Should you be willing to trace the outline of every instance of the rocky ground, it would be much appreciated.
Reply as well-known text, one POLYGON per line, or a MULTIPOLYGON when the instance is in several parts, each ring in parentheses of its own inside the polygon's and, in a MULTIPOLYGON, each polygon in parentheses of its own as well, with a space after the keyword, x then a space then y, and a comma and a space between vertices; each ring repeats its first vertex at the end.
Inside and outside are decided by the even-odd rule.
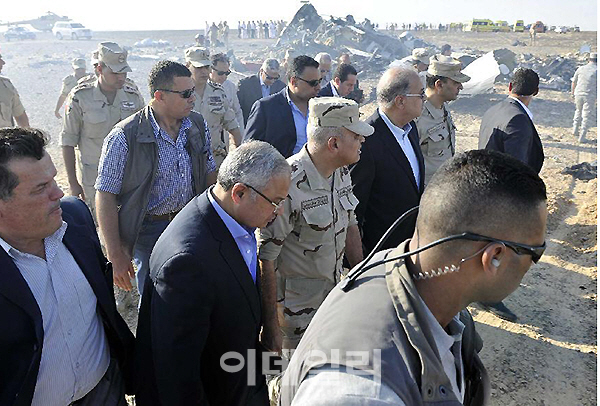
MULTIPOLYGON (((588 135, 589 143, 580 144, 570 132, 574 105, 569 93, 542 89, 530 106, 545 149, 546 159, 541 174, 548 187, 550 213, 547 240, 548 248, 543 258, 525 277, 520 288, 506 300, 506 304, 520 316, 517 323, 506 322, 475 308, 471 309, 485 343, 482 358, 488 369, 492 383, 492 405, 595 405, 597 378, 597 179, 583 181, 562 173, 565 168, 578 163, 597 161, 597 134, 596 119, 588 135)), ((53 115, 62 77, 70 73, 69 59, 81 56, 87 59, 98 41, 112 40, 128 47, 147 37, 171 41, 171 46, 159 49, 134 50, 129 61, 134 71, 131 76, 143 90, 147 101, 146 75, 156 58, 182 58, 185 46, 192 43, 195 32, 166 31, 162 32, 132 32, 98 33, 93 41, 59 41, 42 33, 36 41, 0 43, 3 58, 7 63, 1 74, 9 76, 19 91, 33 126, 46 130, 53 137, 49 150, 59 171, 58 183, 68 191, 58 140, 61 124, 53 115)), ((584 44, 590 44, 596 51, 596 33, 539 34, 536 47, 510 46, 516 38, 527 43, 529 35, 514 33, 440 33, 436 31, 421 31, 414 35, 438 46, 449 42, 455 50, 465 47, 486 51, 506 47, 517 53, 530 53, 541 57, 574 53, 584 44)), ((506 97, 507 85, 503 83, 496 85, 496 93, 459 99, 449 106, 458 130, 457 147, 458 151, 476 148, 478 131, 482 115, 489 107, 506 97)), ((238 55, 256 52, 271 44, 273 40, 241 41, 234 39, 232 45, 238 55)), ((377 75, 368 75, 360 81, 367 96, 378 79, 377 75)), ((125 315, 132 328, 136 321, 135 309, 131 308, 125 315)), ((367 116, 376 108, 372 102, 362 107, 362 112, 367 116)), ((235 82, 240 76, 232 75, 235 82)))

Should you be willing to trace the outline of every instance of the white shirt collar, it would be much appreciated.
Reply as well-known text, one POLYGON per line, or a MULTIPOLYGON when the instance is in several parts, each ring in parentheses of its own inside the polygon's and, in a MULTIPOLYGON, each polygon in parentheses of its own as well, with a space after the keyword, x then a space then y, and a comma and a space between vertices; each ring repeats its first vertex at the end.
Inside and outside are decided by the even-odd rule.
POLYGON ((383 110, 378 108, 378 111, 380 115, 390 130, 394 135, 399 136, 403 138, 411 131, 412 127, 410 123, 408 123, 403 127, 401 128, 392 123, 392 122, 389 118, 383 111, 383 110))
POLYGON ((331 80, 330 82, 332 90, 333 96, 336 97, 340 97, 336 87, 335 86, 334 80, 331 80))
POLYGON ((531 112, 527 106, 520 100, 518 98, 511 96, 507 96, 510 98, 517 101, 524 109, 531 120, 533 123, 533 117, 531 112))
POLYGON ((263 80, 260 71, 258 75, 258 76, 261 86, 264 86, 269 87, 269 86, 265 84, 263 80))

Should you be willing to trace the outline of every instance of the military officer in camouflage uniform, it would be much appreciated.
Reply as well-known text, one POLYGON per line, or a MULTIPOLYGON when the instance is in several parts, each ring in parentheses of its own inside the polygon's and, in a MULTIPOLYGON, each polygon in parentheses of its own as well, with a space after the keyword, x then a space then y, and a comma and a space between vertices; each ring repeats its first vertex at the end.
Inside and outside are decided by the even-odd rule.
MULTIPOLYGON (((29 120, 24 108, 20 100, 19 94, 9 79, 3 76, 0 76, 0 128, 5 127, 11 127, 15 125, 22 127, 29 127, 29 120)), ((5 63, 0 54, 0 74, 5 63)))
POLYGON ((98 54, 97 79, 93 80, 86 80, 82 79, 69 95, 61 136, 63 154, 71 195, 81 197, 90 207, 94 214, 95 202, 95 192, 94 185, 97 175, 98 166, 104 139, 115 124, 133 114, 144 106, 143 98, 137 89, 126 84, 126 74, 132 70, 127 63, 127 53, 118 44, 111 42, 104 42, 99 44, 98 54), (75 168, 75 146, 79 151, 79 160, 82 179, 80 185, 75 168))
POLYGON ((190 69, 195 85, 196 98, 194 110, 201 113, 208 125, 210 131, 213 156, 218 169, 229 151, 230 145, 239 146, 242 140, 241 132, 231 102, 227 97, 225 91, 221 85, 209 80, 210 66, 211 66, 210 55, 207 49, 199 47, 192 47, 185 50, 186 66, 190 69))
POLYGON ((356 102, 338 97, 313 98, 309 101, 308 142, 299 152, 287 159, 293 169, 288 197, 283 205, 283 213, 276 218, 273 223, 260 230, 259 242, 259 254, 263 303, 263 344, 270 350, 279 352, 295 348, 320 304, 342 276, 344 253, 352 267, 363 259, 362 247, 354 210, 358 202, 352 190, 351 178, 347 166, 359 161, 361 146, 365 138, 373 133, 373 127, 359 120, 359 109, 356 102))
POLYGON ((444 162, 454 156, 456 144, 455 135, 456 129, 446 103, 456 99, 460 91, 463 87, 462 84, 471 78, 461 72, 461 64, 459 60, 443 55, 436 55, 431 57, 426 79, 426 98, 424 102, 421 116, 415 119, 420 140, 420 146, 424 157, 425 171, 425 184, 427 184, 433 175, 444 162))
POLYGON ((60 110, 63 104, 71 90, 76 86, 78 82, 82 77, 86 76, 86 64, 85 59, 81 58, 75 58, 72 62, 72 68, 74 69, 74 73, 67 76, 63 79, 62 84, 61 92, 56 105, 54 114, 57 118, 61 119, 60 110))

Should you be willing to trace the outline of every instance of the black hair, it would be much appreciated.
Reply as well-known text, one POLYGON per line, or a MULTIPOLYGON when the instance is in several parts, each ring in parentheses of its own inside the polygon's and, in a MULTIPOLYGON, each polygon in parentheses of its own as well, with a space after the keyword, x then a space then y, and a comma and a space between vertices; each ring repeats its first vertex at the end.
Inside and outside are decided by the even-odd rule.
POLYGON ((426 87, 432 89, 436 88, 435 87, 435 83, 439 80, 440 80, 445 83, 447 82, 448 78, 440 76, 432 75, 426 75, 426 87))
POLYGON ((11 197, 14 190, 19 185, 19 179, 8 167, 9 163, 14 159, 23 158, 32 158, 37 160, 41 160, 45 153, 45 147, 47 143, 47 138, 40 130, 17 127, 0 128, 0 199, 6 200, 11 197))
POLYGON ((522 96, 529 96, 534 95, 538 91, 539 81, 539 77, 537 73, 531 69, 527 68, 518 68, 514 73, 511 81, 512 85, 512 92, 517 95, 522 96))
POLYGON ((296 56, 292 61, 288 70, 288 78, 297 77, 303 74, 304 70, 308 67, 313 67, 317 69, 319 68, 319 64, 316 60, 309 56, 305 55, 296 56))
POLYGON ((155 91, 159 89, 170 89, 174 84, 174 77, 191 77, 191 72, 186 66, 180 63, 168 60, 163 60, 156 63, 152 68, 149 75, 148 83, 151 97, 153 97, 155 91))
POLYGON ((217 67, 216 66, 218 62, 223 62, 229 64, 230 64, 230 60, 228 56, 226 54, 222 53, 218 53, 211 56, 211 63, 213 67, 217 67))
POLYGON ((348 78, 349 75, 357 75, 357 71, 356 70, 352 65, 348 64, 339 64, 334 74, 334 78, 339 78, 341 82, 345 82, 348 78))

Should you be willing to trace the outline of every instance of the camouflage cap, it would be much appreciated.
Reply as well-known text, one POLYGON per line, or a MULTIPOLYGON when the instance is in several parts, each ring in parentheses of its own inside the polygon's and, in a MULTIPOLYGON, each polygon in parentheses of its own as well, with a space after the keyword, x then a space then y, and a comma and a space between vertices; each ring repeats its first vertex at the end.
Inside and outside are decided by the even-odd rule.
POLYGON ((355 133, 366 137, 373 134, 375 128, 359 120, 359 106, 355 101, 338 97, 320 97, 318 98, 313 98, 309 100, 309 113, 308 124, 317 127, 343 127, 355 133))
POLYGON ((429 65, 430 54, 428 50, 425 48, 414 48, 412 52, 412 57, 414 61, 418 61, 426 65, 429 65))
POLYGON ((127 52, 114 42, 103 42, 99 44, 98 50, 98 60, 107 66, 115 73, 123 73, 132 71, 130 67, 127 63, 127 52))
POLYGON ((85 69, 86 67, 86 63, 85 59, 81 58, 76 58, 72 60, 72 68, 75 69, 85 69))
POLYGON ((185 60, 195 67, 199 68, 211 65, 210 57, 210 53, 206 48, 200 47, 190 47, 185 50, 185 60))
POLYGON ((438 76, 448 78, 461 83, 469 81, 470 77, 461 72, 462 64, 459 60, 451 57, 439 54, 431 57, 429 66, 427 72, 427 76, 438 76))

